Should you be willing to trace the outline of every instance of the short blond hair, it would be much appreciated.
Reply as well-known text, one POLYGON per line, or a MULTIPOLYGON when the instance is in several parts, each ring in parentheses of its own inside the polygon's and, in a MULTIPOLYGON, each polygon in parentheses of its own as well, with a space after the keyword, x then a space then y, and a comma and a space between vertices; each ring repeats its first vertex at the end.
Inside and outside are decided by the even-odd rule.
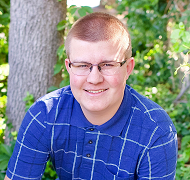
POLYGON ((96 12, 87 15, 83 17, 76 21, 70 30, 68 34, 66 39, 65 44, 66 53, 69 59, 69 52, 71 39, 74 38, 85 41, 92 42, 104 41, 115 40, 120 42, 124 49, 124 55, 126 59, 130 58, 132 55, 132 50, 130 36, 128 31, 126 27, 120 20, 113 16, 109 14, 100 12, 96 12))

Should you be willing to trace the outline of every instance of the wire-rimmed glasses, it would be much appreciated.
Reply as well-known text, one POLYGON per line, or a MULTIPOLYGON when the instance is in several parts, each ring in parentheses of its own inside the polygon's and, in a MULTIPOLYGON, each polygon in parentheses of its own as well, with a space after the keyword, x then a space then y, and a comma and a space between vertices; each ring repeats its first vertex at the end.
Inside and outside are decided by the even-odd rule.
POLYGON ((97 66, 98 68, 98 69, 102 75, 106 75, 110 76, 118 73, 119 72, 119 68, 126 63, 127 60, 125 60, 121 62, 112 61, 102 62, 98 64, 93 64, 85 62, 75 62, 71 63, 70 61, 69 66, 70 67, 73 74, 80 76, 84 76, 89 75, 93 68, 93 66, 97 66))

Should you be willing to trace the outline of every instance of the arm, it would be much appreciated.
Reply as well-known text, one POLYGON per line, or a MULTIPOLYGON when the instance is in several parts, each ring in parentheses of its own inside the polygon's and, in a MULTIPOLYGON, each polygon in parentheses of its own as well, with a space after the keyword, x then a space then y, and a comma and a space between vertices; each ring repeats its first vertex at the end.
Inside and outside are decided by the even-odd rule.
POLYGON ((17 139, 13 153, 13 154, 9 161, 7 173, 7 177, 14 180, 15 179, 40 179, 44 171, 47 160, 48 162, 49 156, 49 144, 47 130, 46 125, 44 122, 46 119, 46 112, 42 103, 41 101, 30 108, 26 114, 26 115, 22 123, 18 134, 17 139))
POLYGON ((174 180, 175 178, 175 174, 177 158, 177 148, 178 150, 177 141, 177 137, 176 132, 170 132, 166 133, 159 137, 147 150, 141 157, 142 157, 138 167, 138 180, 148 179, 153 179, 158 180, 156 179, 162 180, 166 179, 170 180, 174 180))
POLYGON ((10 180, 6 175, 4 179, 5 180, 10 180))

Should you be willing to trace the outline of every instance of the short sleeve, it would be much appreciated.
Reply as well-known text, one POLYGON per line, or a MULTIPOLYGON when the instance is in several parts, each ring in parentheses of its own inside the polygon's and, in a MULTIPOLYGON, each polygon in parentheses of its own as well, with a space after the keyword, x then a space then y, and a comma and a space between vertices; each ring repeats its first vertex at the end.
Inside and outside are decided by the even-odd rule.
POLYGON ((177 136, 176 132, 172 131, 166 133, 161 136, 149 147, 147 146, 142 153, 138 166, 137 171, 138 176, 138 180, 150 179, 159 180, 174 180, 175 178, 175 174, 177 158, 177 136))
POLYGON ((39 101, 39 102, 35 103, 28 111, 25 116, 21 125, 17 138, 16 144, 11 158, 10 159, 8 166, 7 172, 7 176, 11 179, 15 180, 26 179, 41 179, 41 175, 42 176, 45 169, 46 164, 49 158, 49 145, 48 134, 45 122, 46 120, 46 109, 44 103, 39 101))

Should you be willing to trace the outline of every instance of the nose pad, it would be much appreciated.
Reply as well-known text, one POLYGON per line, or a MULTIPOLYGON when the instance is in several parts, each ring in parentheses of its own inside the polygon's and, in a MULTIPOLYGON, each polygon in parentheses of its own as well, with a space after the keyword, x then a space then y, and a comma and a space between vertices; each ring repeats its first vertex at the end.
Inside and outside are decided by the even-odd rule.
POLYGON ((90 73, 92 71, 93 67, 94 66, 98 66, 98 70, 101 71, 101 67, 98 65, 92 65, 90 68, 90 73))
POLYGON ((92 71, 93 67, 92 65, 90 68, 90 73, 92 71))
POLYGON ((97 65, 92 65, 90 68, 90 72, 88 76, 87 77, 86 81, 91 84, 95 84, 102 83, 104 79, 100 71, 101 69, 102 68, 97 65), (92 66, 96 66, 97 66, 97 70, 96 67, 95 67, 94 71, 93 69, 94 67, 92 66))
POLYGON ((101 71, 101 67, 99 66, 98 65, 98 70, 101 71))

